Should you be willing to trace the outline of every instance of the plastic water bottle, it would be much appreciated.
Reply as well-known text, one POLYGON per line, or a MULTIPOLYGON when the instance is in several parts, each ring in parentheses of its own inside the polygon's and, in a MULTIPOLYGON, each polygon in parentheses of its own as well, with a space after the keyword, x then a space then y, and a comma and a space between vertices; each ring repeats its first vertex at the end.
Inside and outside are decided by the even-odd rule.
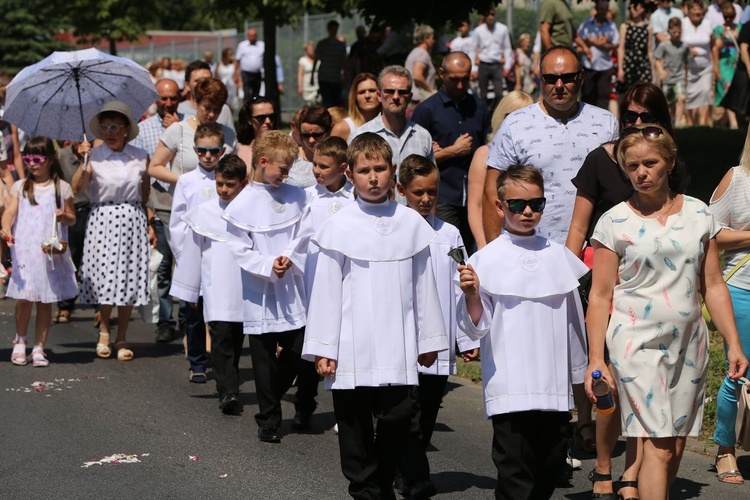
POLYGON ((602 377, 602 373, 596 369, 592 374, 593 382, 593 387, 592 389, 594 394, 597 398, 596 404, 597 412, 603 415, 611 414, 616 409, 616 404, 610 388, 607 382, 602 377))

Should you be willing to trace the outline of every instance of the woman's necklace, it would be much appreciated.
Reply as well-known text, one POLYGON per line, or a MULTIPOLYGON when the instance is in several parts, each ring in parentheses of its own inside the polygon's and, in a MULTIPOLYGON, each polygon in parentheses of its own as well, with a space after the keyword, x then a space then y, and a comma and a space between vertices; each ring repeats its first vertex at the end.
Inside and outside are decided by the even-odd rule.
POLYGON ((671 197, 671 202, 664 208, 663 208, 657 212, 655 217, 653 213, 648 217, 645 215, 640 207, 638 200, 638 192, 634 196, 635 206, 644 218, 660 220, 667 215, 674 205, 676 197, 671 197))

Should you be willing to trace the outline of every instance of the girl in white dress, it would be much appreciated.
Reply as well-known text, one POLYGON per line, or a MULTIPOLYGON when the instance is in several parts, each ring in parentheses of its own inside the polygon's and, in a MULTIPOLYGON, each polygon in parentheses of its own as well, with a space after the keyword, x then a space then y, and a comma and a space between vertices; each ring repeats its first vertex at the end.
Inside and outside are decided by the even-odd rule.
POLYGON ((75 211, 73 205, 73 193, 69 184, 62 180, 63 174, 51 140, 45 137, 38 137, 30 140, 24 149, 23 158, 29 177, 15 182, 10 191, 10 197, 3 215, 0 235, 11 248, 13 271, 8 288, 7 296, 18 299, 15 310, 16 324, 16 334, 11 360, 16 365, 26 365, 26 334, 34 302, 37 307, 34 347, 32 351, 31 359, 35 367, 46 367, 48 363, 44 350, 51 320, 51 303, 75 297, 78 292, 73 263, 68 249, 48 240, 52 237, 54 224, 63 226, 58 230, 58 240, 67 241, 67 227, 75 224, 75 211))

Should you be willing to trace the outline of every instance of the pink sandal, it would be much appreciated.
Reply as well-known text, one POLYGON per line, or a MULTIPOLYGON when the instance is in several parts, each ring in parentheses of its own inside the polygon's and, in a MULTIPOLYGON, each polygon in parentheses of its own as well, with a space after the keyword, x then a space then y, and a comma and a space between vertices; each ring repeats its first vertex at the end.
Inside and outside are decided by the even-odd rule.
POLYGON ((50 364, 46 357, 43 346, 39 345, 35 345, 32 351, 32 356, 31 354, 32 362, 34 367, 46 367, 50 364))
POLYGON ((11 356, 11 360, 14 365, 23 366, 27 364, 28 360, 26 354, 26 342, 14 338, 13 343, 14 345, 11 356))

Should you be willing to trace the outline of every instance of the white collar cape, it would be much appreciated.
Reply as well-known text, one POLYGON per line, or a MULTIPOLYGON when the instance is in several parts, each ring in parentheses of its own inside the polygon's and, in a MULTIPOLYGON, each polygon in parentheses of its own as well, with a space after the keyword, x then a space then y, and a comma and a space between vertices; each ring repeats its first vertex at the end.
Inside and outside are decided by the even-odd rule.
POLYGON ((182 216, 182 220, 196 233, 215 241, 223 242, 227 242, 227 230, 226 232, 227 221, 221 217, 228 204, 216 198, 207 201, 195 207, 182 216))
POLYGON ((349 204, 325 221, 311 239, 322 249, 337 251, 352 259, 379 262, 399 261, 409 259, 428 247, 436 234, 424 218, 415 211, 392 201, 374 204, 358 198, 356 203, 349 204))
POLYGON ((589 271, 586 265, 564 246, 537 235, 527 236, 514 235, 506 231, 471 257, 469 261, 479 277, 481 288, 493 295, 510 296, 533 299, 566 294, 579 286, 579 279, 589 271))
POLYGON ((228 205, 224 213, 223 218, 235 226, 248 231, 259 232, 268 232, 282 229, 292 225, 300 220, 308 208, 310 195, 300 188, 286 184, 275 187, 267 184, 252 182, 228 205))

